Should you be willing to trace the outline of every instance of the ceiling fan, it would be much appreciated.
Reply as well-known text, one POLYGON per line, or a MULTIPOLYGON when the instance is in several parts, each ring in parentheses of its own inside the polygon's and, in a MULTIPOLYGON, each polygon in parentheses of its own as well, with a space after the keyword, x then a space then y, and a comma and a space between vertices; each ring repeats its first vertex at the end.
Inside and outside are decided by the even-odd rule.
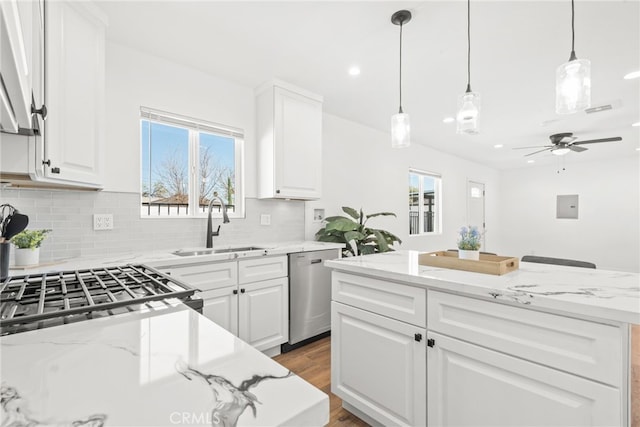
POLYGON ((573 137, 573 133, 558 133, 549 136, 552 145, 539 146, 517 147, 512 149, 527 149, 544 147, 543 149, 525 155, 525 157, 540 153, 546 151, 551 151, 552 154, 561 156, 567 154, 569 151, 580 152, 588 150, 580 145, 607 142, 621 141, 622 137, 614 137, 580 141, 576 141, 577 137, 573 137))

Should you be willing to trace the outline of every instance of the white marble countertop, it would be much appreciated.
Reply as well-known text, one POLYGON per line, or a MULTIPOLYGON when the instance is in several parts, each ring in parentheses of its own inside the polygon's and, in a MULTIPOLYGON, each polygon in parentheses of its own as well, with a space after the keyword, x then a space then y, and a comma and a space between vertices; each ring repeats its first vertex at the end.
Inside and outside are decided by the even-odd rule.
POLYGON ((212 262, 230 260, 241 258, 281 255, 292 253, 342 248, 344 245, 333 243, 310 241, 292 241, 290 242, 243 244, 224 246, 214 246, 216 250, 250 246, 258 247, 262 249, 232 253, 223 253, 195 256, 181 256, 174 254, 175 251, 206 250, 206 248, 200 247, 180 248, 151 251, 140 251, 105 257, 91 257, 63 260, 35 267, 23 268, 10 268, 10 275, 20 275, 46 273, 58 271, 122 265, 127 264, 147 264, 153 267, 173 266, 196 263, 212 262))
POLYGON ((2 401, 0 421, 2 425, 57 426, 173 426, 178 425, 207 426, 268 426, 287 425, 306 426, 325 425, 329 419, 329 400, 327 395, 198 313, 173 300, 169 307, 161 303, 154 309, 90 320, 1 337, 2 401))
POLYGON ((523 306, 588 317, 596 319, 634 324, 640 324, 640 274, 583 268, 521 262, 519 269, 501 276, 418 265, 419 251, 397 251, 387 253, 345 258, 325 262, 325 265, 337 270, 403 282, 417 286, 491 299, 501 302, 515 303, 523 306))

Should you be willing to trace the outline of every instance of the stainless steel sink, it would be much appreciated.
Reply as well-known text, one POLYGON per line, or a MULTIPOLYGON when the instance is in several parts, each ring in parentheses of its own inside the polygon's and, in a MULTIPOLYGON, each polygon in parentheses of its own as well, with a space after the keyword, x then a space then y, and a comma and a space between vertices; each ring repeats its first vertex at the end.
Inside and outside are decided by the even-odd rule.
POLYGON ((265 248, 250 246, 245 247, 232 248, 218 249, 203 249, 184 251, 180 250, 173 252, 174 255, 183 256, 199 256, 215 254, 226 253, 233 253, 250 251, 257 250, 262 250, 265 248))

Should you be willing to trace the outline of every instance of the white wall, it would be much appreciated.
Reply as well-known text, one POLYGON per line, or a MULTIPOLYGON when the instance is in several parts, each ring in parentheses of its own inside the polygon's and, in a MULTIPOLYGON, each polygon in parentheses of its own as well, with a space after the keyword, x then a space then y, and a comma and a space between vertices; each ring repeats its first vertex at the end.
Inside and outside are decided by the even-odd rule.
POLYGON ((254 101, 253 90, 158 57, 117 44, 109 42, 106 49, 106 111, 107 115, 105 173, 104 190, 109 191, 138 192, 140 184, 140 105, 244 129, 245 134, 245 196, 256 197, 256 156, 254 130, 254 101))
POLYGON ((598 269, 607 269, 640 272, 640 161, 636 155, 634 158, 590 163, 567 163, 565 172, 557 173, 556 168, 550 166, 503 171, 500 176, 500 208, 497 249, 499 253, 521 256, 527 254, 575 259, 594 262, 598 269), (579 194, 579 219, 556 219, 556 195, 579 194))
POLYGON ((383 211, 394 212, 398 217, 373 217, 368 224, 375 228, 385 229, 397 235, 403 243, 395 249, 411 249, 431 251, 455 248, 458 229, 466 223, 466 187, 468 179, 485 183, 487 192, 486 205, 487 243, 484 249, 492 251, 494 229, 498 226, 496 219, 498 211, 496 192, 499 174, 496 170, 413 143, 408 149, 392 149, 389 134, 325 113, 323 117, 323 198, 306 204, 305 234, 307 239, 313 239, 316 231, 322 227, 322 223, 313 221, 313 208, 324 208, 326 216, 342 214, 341 206, 348 206, 358 209, 362 207, 365 214, 383 211), (443 185, 443 231, 440 235, 420 236, 409 236, 408 213, 408 175, 409 167, 441 174, 443 185))

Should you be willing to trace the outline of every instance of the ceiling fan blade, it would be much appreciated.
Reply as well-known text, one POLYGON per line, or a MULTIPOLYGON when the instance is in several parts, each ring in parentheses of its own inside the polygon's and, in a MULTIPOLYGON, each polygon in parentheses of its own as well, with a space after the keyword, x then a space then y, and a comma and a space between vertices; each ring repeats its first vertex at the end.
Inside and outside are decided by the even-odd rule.
POLYGON ((610 137, 612 138, 607 138, 590 140, 574 142, 572 145, 580 145, 596 143, 609 142, 620 141, 623 139, 620 137, 610 137))
POLYGON ((588 150, 586 149, 588 148, 573 145, 569 145, 568 148, 573 151, 576 152, 580 152, 588 150))
POLYGON ((565 136, 559 140, 559 143, 569 144, 577 139, 577 137, 573 136, 565 136))
POLYGON ((536 146, 518 147, 513 147, 512 149, 516 150, 523 149, 540 148, 544 147, 548 148, 552 148, 555 146, 551 145, 545 145, 543 146, 536 146))
POLYGON ((546 148, 542 150, 541 150, 531 153, 525 155, 525 157, 540 153, 548 150, 550 150, 554 147, 548 147, 550 148, 546 148))

